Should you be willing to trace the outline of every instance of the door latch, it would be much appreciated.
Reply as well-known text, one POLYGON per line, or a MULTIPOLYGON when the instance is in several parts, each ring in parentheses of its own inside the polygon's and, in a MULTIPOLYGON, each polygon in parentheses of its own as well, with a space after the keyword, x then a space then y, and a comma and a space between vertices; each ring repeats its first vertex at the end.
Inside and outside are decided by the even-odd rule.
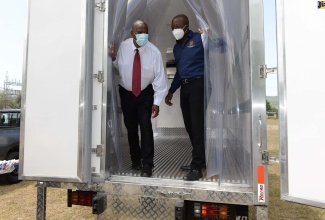
POLYGON ((268 151, 264 150, 262 153, 262 164, 264 165, 268 165, 269 163, 269 155, 268 151))
POLYGON ((102 2, 96 3, 93 5, 98 8, 101 12, 105 12, 105 8, 106 10, 105 5, 105 0, 100 1, 102 2))
POLYGON ((98 82, 103 83, 104 81, 104 76, 103 71, 98 71, 98 73, 97 74, 93 74, 93 78, 96 79, 98 79, 98 82))
POLYGON ((260 78, 265 79, 267 78, 267 74, 270 73, 274 73, 277 69, 277 67, 269 68, 267 68, 267 65, 260 65, 260 78))
POLYGON ((95 148, 91 148, 91 153, 97 154, 96 155, 97 157, 101 157, 103 154, 103 145, 97 145, 97 147, 95 148))

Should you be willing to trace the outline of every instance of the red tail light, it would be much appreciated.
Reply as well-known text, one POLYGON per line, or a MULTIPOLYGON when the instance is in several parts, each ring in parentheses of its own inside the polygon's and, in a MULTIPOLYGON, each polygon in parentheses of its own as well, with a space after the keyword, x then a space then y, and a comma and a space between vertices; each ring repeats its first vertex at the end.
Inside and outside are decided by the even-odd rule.
POLYGON ((96 193, 97 192, 89 191, 73 191, 69 189, 68 192, 68 207, 70 207, 73 205, 91 206, 92 206, 93 198, 93 197, 96 193))
POLYGON ((92 213, 95 214, 100 214, 104 212, 106 210, 107 206, 107 196, 105 192, 84 191, 73 191, 70 189, 68 189, 68 202, 67 206, 70 207, 73 205, 92 206, 92 213))
POLYGON ((204 218, 211 219, 226 220, 230 219, 229 216, 230 216, 228 206, 223 204, 203 203, 194 203, 194 216, 204 218))

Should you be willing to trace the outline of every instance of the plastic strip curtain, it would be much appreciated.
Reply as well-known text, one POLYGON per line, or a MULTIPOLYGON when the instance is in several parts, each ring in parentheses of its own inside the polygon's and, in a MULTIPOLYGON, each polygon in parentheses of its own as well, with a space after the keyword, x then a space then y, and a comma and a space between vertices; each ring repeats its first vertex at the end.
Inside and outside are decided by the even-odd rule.
POLYGON ((125 27, 124 39, 131 30, 132 25, 134 21, 139 20, 137 19, 143 20, 148 24, 149 30, 149 41, 155 44, 157 43, 156 39, 158 28, 166 14, 166 11, 169 5, 170 0, 129 0, 127 10, 127 21, 125 27))
MULTIPOLYGON (((121 42, 130 37, 130 31, 135 20, 143 20, 148 23, 149 31, 149 39, 152 43, 156 44, 156 30, 162 20, 161 18, 164 17, 169 4, 171 0, 120 0, 118 1, 109 1, 109 21, 108 28, 109 32, 108 40, 110 43, 109 51, 111 49, 111 45, 114 44, 117 51, 121 42)), ((120 143, 120 124, 118 108, 117 93, 118 76, 114 69, 108 77, 108 98, 107 103, 111 106, 107 106, 108 115, 108 121, 112 120, 112 127, 108 126, 107 143, 111 143, 114 147, 120 170, 122 167, 122 162, 123 152, 119 149, 120 143)), ((109 147, 109 151, 113 151, 113 147, 109 147)))
MULTIPOLYGON (((108 55, 108 70, 111 69, 107 74, 107 107, 106 136, 106 171, 108 171, 111 166, 113 156, 115 152, 119 167, 120 169, 122 166, 122 153, 120 147, 120 131, 121 131, 119 119, 119 114, 117 96, 117 90, 116 75, 112 66, 110 62, 110 58, 108 55)), ((109 44, 108 53, 110 53, 112 44, 116 45, 117 49, 120 42, 121 37, 123 29, 125 25, 126 19, 127 0, 121 0, 117 1, 109 1, 108 4, 108 39, 109 44)))
POLYGON ((200 27, 202 28, 206 36, 205 49, 205 66, 206 82, 205 86, 206 114, 206 150, 207 176, 212 177, 217 175, 220 180, 225 182, 240 183, 248 183, 252 178, 251 161, 251 92, 249 57, 249 29, 248 0, 242 1, 216 0, 183 0, 195 14, 200 27))
POLYGON ((110 13, 112 17, 110 26, 112 38, 112 42, 115 46, 117 50, 121 42, 130 37, 130 32, 134 21, 139 20, 144 20, 148 24, 149 30, 149 39, 151 43, 156 43, 157 28, 155 27, 159 26, 162 21, 161 17, 162 18, 165 16, 170 0, 121 0, 117 1, 112 1, 112 8, 110 9, 110 13))

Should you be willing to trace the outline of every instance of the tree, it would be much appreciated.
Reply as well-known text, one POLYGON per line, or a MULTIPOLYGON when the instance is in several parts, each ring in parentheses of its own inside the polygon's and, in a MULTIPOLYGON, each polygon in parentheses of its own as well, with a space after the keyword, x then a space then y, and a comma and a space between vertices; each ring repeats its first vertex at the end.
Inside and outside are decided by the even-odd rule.
POLYGON ((14 96, 10 95, 6 95, 3 91, 1 92, 0 93, 0 109, 21 108, 21 96, 19 92, 19 94, 14 96))
POLYGON ((268 112, 272 111, 272 107, 269 101, 267 99, 266 102, 266 111, 268 112))
POLYGON ((273 108, 268 100, 266 100, 266 111, 269 112, 278 112, 278 109, 274 107, 273 108))
POLYGON ((15 103, 16 107, 14 108, 20 109, 21 107, 21 93, 19 93, 15 100, 15 103))

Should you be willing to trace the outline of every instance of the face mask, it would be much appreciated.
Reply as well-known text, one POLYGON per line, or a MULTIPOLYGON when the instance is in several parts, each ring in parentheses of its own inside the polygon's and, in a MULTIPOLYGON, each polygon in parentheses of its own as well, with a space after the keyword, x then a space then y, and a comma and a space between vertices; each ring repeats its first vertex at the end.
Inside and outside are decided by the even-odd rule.
POLYGON ((144 34, 136 34, 136 43, 141 47, 145 45, 148 41, 148 34, 142 33, 144 34))
POLYGON ((174 36, 176 39, 177 40, 179 40, 183 38, 185 33, 183 29, 185 26, 181 29, 174 29, 172 32, 174 36))

